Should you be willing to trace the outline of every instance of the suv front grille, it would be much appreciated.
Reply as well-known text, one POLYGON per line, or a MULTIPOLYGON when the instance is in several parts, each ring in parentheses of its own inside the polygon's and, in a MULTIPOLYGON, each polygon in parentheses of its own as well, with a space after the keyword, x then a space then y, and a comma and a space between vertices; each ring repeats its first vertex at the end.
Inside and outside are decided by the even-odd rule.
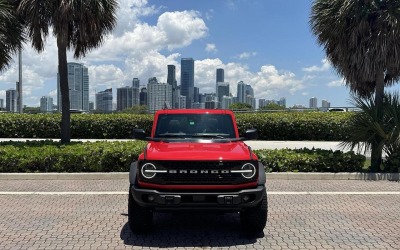
MULTIPOLYGON (((157 173, 153 178, 149 179, 145 178, 140 173, 140 179, 147 182, 159 184, 174 185, 227 185, 248 183, 257 180, 258 176, 258 163, 253 161, 226 161, 222 162, 216 161, 151 161, 151 163, 155 165, 157 170, 166 171, 165 173, 157 173), (244 178, 241 173, 232 173, 231 170, 240 170, 245 163, 252 163, 256 168, 256 174, 250 179, 244 178)), ((139 165, 139 167, 143 166, 144 162, 139 165)))

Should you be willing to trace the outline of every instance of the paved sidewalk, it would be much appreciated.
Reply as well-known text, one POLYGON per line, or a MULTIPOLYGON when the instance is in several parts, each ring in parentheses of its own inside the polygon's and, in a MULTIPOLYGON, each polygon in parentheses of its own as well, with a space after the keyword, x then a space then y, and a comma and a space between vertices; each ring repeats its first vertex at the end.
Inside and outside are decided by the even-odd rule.
POLYGON ((387 181, 352 181, 268 180, 269 203, 268 222, 263 235, 252 237, 245 234, 240 230, 239 214, 212 214, 196 213, 170 214, 156 213, 154 219, 154 228, 150 233, 142 235, 133 234, 127 224, 127 198, 128 180, 12 180, 0 182, 0 191, 46 191, 58 192, 77 191, 87 193, 91 191, 120 191, 121 194, 60 194, 54 195, 16 194, 0 195, 0 249, 190 249, 359 249, 400 249, 400 209, 400 183, 387 181), (301 192, 319 192, 319 194, 298 194, 301 192), (347 194, 350 190, 358 194, 347 194))

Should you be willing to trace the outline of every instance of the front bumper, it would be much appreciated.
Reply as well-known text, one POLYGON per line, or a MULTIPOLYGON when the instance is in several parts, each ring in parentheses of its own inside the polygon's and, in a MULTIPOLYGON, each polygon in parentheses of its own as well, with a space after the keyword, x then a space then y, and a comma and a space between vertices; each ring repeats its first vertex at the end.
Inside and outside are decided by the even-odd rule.
POLYGON ((150 208, 154 210, 202 210, 213 209, 211 210, 239 211, 244 208, 256 206, 263 198, 266 194, 266 190, 264 185, 260 185, 252 189, 246 189, 238 191, 229 192, 207 191, 196 192, 190 191, 186 192, 178 191, 165 192, 148 189, 142 189, 132 184, 130 192, 136 202, 141 206, 150 208))

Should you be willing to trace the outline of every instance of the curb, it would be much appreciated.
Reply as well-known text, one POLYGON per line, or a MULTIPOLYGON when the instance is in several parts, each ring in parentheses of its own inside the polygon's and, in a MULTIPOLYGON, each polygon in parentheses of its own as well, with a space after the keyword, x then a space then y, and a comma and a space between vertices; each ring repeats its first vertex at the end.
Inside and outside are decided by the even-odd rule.
MULTIPOLYGON (((266 173, 267 180, 371 180, 380 181, 378 180, 387 181, 400 181, 399 173, 362 173, 358 172, 354 173, 349 173, 345 172, 341 173, 298 173, 287 172, 283 173, 266 173)), ((123 179, 128 180, 129 176, 129 172, 114 172, 106 173, 101 173, 0 173, 0 180, 121 180, 123 179)))

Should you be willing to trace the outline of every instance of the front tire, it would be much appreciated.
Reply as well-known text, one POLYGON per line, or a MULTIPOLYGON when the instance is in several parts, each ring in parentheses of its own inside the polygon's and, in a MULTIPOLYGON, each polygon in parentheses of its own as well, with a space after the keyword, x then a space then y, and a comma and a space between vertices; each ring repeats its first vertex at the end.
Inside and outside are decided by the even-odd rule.
POLYGON ((243 230, 247 233, 262 233, 266 225, 267 219, 268 207, 267 194, 265 193, 263 198, 260 203, 256 206, 254 207, 248 208, 240 212, 240 217, 243 230))
POLYGON ((152 211, 144 207, 141 207, 134 199, 132 195, 131 190, 129 190, 128 207, 128 223, 130 228, 133 233, 138 233, 136 234, 144 233, 150 230, 152 225, 153 215, 152 211))

